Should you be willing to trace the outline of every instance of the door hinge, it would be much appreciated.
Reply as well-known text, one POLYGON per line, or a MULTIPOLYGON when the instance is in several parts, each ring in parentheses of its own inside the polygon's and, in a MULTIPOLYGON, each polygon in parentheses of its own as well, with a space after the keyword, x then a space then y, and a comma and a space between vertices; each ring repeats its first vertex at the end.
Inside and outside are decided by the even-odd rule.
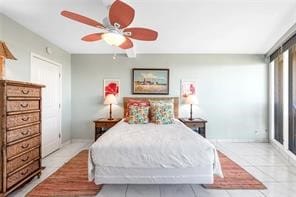
POLYGON ((59 133, 59 138, 61 138, 61 133, 59 133))
POLYGON ((59 78, 61 78, 61 73, 59 73, 59 78))
POLYGON ((61 108, 61 104, 59 104, 59 110, 61 108))

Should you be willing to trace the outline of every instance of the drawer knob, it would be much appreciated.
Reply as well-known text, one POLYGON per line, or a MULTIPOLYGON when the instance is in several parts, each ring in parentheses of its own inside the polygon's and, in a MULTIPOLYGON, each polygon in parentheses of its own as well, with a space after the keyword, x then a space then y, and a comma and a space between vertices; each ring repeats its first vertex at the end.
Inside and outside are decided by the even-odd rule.
POLYGON ((24 104, 22 103, 19 105, 24 108, 28 107, 30 105, 28 103, 24 104))
POLYGON ((23 135, 28 135, 29 131, 30 130, 27 130, 20 133, 23 135))
POLYGON ((28 155, 27 157, 22 159, 23 163, 24 162, 28 161, 29 157, 28 155))
POLYGON ((29 144, 24 144, 26 145, 22 144, 21 148, 23 148, 24 149, 29 147, 29 144))
POLYGON ((24 94, 27 94, 31 91, 27 90, 22 90, 23 95, 24 94))
POLYGON ((26 171, 22 171, 21 174, 22 175, 26 175, 27 174, 29 170, 27 168, 26 171))
POLYGON ((29 119, 29 117, 24 117, 23 116, 22 121, 28 121, 29 119))

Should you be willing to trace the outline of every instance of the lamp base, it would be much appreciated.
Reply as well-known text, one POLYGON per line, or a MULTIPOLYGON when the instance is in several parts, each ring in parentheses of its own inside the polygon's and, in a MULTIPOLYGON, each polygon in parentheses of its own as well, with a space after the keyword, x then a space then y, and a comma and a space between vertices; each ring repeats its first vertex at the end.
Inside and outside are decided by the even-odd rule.
POLYGON ((110 104, 110 108, 108 121, 109 120, 114 120, 112 116, 112 104, 110 104))
POLYGON ((192 104, 190 104, 190 118, 187 119, 191 121, 193 120, 192 111, 192 104))

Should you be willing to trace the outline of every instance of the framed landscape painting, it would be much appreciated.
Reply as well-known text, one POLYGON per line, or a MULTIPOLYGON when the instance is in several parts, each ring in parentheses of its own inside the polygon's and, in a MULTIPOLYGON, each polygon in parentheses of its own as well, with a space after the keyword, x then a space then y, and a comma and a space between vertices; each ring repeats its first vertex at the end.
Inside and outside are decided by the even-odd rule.
POLYGON ((132 71, 132 93, 135 94, 139 94, 168 95, 169 93, 169 69, 152 69, 138 68, 134 68, 132 71))

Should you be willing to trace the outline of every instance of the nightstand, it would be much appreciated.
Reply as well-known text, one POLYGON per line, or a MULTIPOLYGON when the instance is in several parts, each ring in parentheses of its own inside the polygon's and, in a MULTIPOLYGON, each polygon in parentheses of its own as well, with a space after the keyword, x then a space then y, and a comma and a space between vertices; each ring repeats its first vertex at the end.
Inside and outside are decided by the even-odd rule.
POLYGON ((187 118, 180 118, 179 120, 182 122, 188 127, 192 129, 204 137, 206 137, 206 125, 207 121, 203 119, 199 118, 196 118, 192 120, 190 120, 187 118))
POLYGON ((120 121, 123 119, 121 118, 115 118, 112 120, 108 120, 108 118, 101 118, 99 119, 94 121, 95 125, 95 141, 105 132, 110 128, 112 127, 120 121))

